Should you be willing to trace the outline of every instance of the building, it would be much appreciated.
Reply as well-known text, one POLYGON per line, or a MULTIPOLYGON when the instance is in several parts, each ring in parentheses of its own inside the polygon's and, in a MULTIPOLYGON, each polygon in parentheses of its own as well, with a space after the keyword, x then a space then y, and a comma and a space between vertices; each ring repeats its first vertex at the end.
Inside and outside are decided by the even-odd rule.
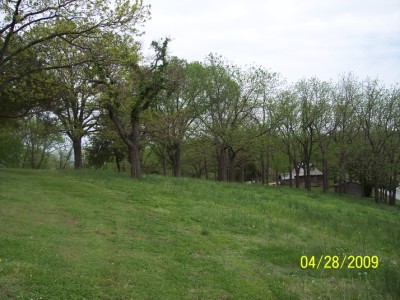
POLYGON ((348 181, 343 184, 335 184, 334 188, 336 193, 342 193, 349 194, 361 197, 363 197, 364 193, 363 189, 364 189, 363 185, 359 183, 355 182, 348 181))
MULTIPOLYGON (((312 165, 311 164, 310 173, 311 186, 319 186, 323 184, 323 173, 318 169, 312 165)), ((290 184, 290 174, 280 175, 280 184, 285 186, 289 186, 290 184)), ((300 187, 305 185, 305 172, 303 167, 301 167, 299 173, 299 183, 300 187)), ((293 168, 292 175, 292 186, 296 185, 296 172, 293 168)))

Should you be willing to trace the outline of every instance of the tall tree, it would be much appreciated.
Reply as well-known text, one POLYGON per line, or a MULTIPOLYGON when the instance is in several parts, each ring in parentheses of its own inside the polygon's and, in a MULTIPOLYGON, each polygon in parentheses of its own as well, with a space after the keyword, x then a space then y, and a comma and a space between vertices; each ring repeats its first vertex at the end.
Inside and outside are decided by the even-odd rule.
POLYGON ((301 161, 299 144, 296 137, 299 133, 300 129, 300 110, 296 95, 292 88, 288 88, 277 95, 276 99, 277 103, 275 107, 275 112, 273 113, 278 130, 277 131, 277 135, 281 138, 284 149, 288 157, 288 162, 289 182, 291 188, 293 184, 293 168, 295 171, 295 182, 296 188, 299 188, 299 176, 301 161))
MULTIPOLYGON (((59 119, 63 127, 64 131, 71 140, 73 146, 74 158, 74 168, 79 169, 83 167, 82 150, 82 138, 90 133, 96 125, 99 115, 97 100, 99 96, 99 92, 92 83, 90 73, 85 71, 91 67, 88 65, 81 65, 77 66, 73 66, 67 69, 59 69, 54 72, 54 79, 57 83, 55 88, 59 90, 52 107, 52 109, 59 119)), ((68 52, 63 55, 66 62, 79 60, 79 53, 68 52)))
POLYGON ((307 190, 311 190, 311 178, 312 156, 314 152, 316 144, 318 138, 317 133, 320 132, 319 137, 322 138, 323 130, 321 127, 323 123, 319 122, 318 121, 324 108, 322 103, 329 92, 328 85, 321 82, 316 78, 312 78, 308 80, 302 80, 296 84, 295 88, 297 93, 300 111, 300 130, 296 137, 297 141, 301 147, 302 165, 304 171, 305 187, 307 190), (318 102, 322 102, 320 106, 317 105, 318 102))
POLYGON ((27 166, 33 169, 39 169, 45 166, 51 153, 54 152, 58 144, 63 142, 57 122, 57 121, 52 115, 48 113, 37 112, 32 114, 24 119, 25 126, 22 129, 23 139, 25 147, 25 156, 22 165, 27 166))
POLYGON ((110 118, 116 127, 121 138, 128 148, 131 167, 131 178, 141 178, 140 153, 140 129, 142 113, 154 105, 161 90, 164 89, 165 75, 165 69, 167 65, 167 48, 169 40, 165 39, 162 43, 153 42, 152 45, 156 53, 154 58, 150 65, 140 65, 136 57, 136 53, 126 53, 131 59, 122 63, 122 65, 118 65, 113 68, 99 67, 99 80, 96 80, 103 85, 104 93, 102 104, 108 112, 110 118))
POLYGON ((218 170, 218 180, 223 181, 230 180, 234 180, 234 165, 235 159, 238 153, 243 150, 243 137, 238 133, 241 126, 250 121, 256 105, 255 93, 259 90, 255 79, 259 74, 251 69, 246 73, 236 66, 226 62, 222 57, 211 54, 207 57, 204 65, 206 70, 204 73, 203 84, 202 102, 196 105, 202 113, 199 114, 203 130, 213 136, 217 160, 218 170))
POLYGON ((390 159, 398 159, 395 153, 393 157, 391 154, 392 147, 391 142, 398 137, 399 122, 398 121, 399 111, 398 96, 392 95, 389 90, 382 86, 378 80, 368 80, 365 84, 363 104, 360 110, 360 120, 366 143, 370 153, 369 157, 370 175, 374 185, 374 194, 375 202, 378 203, 385 201, 386 195, 384 194, 389 186, 392 191, 395 184, 391 183, 393 176, 398 170, 392 171, 391 163, 396 162, 390 159))
POLYGON ((331 141, 331 136, 334 129, 331 106, 331 101, 332 89, 330 83, 317 80, 312 80, 311 94, 315 116, 311 129, 315 132, 316 143, 321 156, 323 179, 323 191, 327 192, 329 188, 329 181, 328 147, 331 141))
POLYGON ((275 110, 274 98, 277 93, 277 87, 281 84, 279 75, 277 73, 271 72, 260 67, 257 71, 258 75, 257 80, 258 80, 257 103, 257 107, 255 111, 254 118, 257 124, 258 132, 255 144, 253 148, 256 152, 255 154, 259 159, 261 167, 261 180, 262 184, 268 184, 268 178, 270 166, 270 161, 272 156, 273 146, 271 142, 274 130, 278 127, 275 123, 275 118, 273 114, 275 110))
MULTIPOLYGON (((10 90, 17 92, 23 90, 14 88, 25 82, 32 82, 32 75, 40 73, 47 70, 72 67, 70 63, 65 64, 53 59, 53 57, 48 55, 48 43, 53 41, 68 43, 70 50, 83 51, 93 51, 93 47, 83 47, 79 40, 96 40, 99 32, 106 32, 121 36, 135 36, 138 32, 138 25, 148 18, 148 9, 141 0, 107 1, 61 0, 31 1, 25 0, 17 0, 13 1, 0 1, 0 13, 3 17, 0 21, 0 91, 2 108, 12 108, 8 110, 2 110, 1 116, 12 117, 25 114, 29 109, 37 105, 37 101, 28 101, 21 97, 5 97, 4 94, 10 94, 10 90), (6 102, 13 105, 3 105, 6 102)), ((86 56, 83 61, 75 61, 72 65, 78 65, 88 60, 86 56)))
POLYGON ((22 136, 20 128, 22 123, 18 120, 8 120, 6 121, 0 122, 0 167, 21 167, 24 150, 24 145, 22 140, 22 136))
POLYGON ((195 103, 198 99, 201 91, 201 85, 199 75, 202 70, 202 66, 198 63, 193 63, 189 64, 185 61, 175 58, 171 58, 166 69, 166 75, 165 89, 160 92, 155 107, 146 114, 145 123, 146 131, 156 143, 160 144, 160 155, 162 159, 168 158, 172 168, 173 176, 177 177, 181 175, 181 162, 182 144, 187 136, 187 132, 197 117, 195 108, 195 103))
POLYGON ((354 179, 353 176, 350 171, 352 163, 358 155, 362 147, 358 142, 360 133, 360 124, 358 116, 357 118, 358 111, 361 106, 362 94, 362 85, 354 75, 350 73, 340 77, 334 88, 333 94, 333 107, 332 112, 334 120, 334 130, 332 135, 335 146, 333 151, 333 155, 336 159, 335 163, 340 192, 345 193, 346 184, 346 180, 351 179, 365 183, 365 171, 360 170, 354 179))

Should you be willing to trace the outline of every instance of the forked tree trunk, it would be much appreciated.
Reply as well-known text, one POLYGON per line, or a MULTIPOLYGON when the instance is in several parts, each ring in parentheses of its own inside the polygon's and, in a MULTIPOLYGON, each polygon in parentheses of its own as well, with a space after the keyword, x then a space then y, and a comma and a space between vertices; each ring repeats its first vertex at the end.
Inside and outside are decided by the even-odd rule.
POLYGON ((137 117, 133 114, 131 120, 131 130, 130 135, 125 131, 122 122, 116 113, 112 109, 108 109, 110 118, 115 125, 120 136, 125 144, 128 148, 129 161, 131 166, 130 171, 131 169, 131 177, 136 179, 141 177, 140 155, 139 140, 140 136, 139 125, 139 121, 137 117))

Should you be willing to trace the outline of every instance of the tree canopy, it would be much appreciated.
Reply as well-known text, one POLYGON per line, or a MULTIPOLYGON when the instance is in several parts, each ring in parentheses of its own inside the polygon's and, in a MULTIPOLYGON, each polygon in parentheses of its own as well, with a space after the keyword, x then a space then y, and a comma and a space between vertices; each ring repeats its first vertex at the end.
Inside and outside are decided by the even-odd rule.
POLYGON ((319 167, 323 175, 322 188, 326 192, 334 186, 338 192, 346 192, 346 183, 351 182, 362 186, 362 196, 368 196, 373 187, 375 203, 387 202, 393 206, 400 180, 400 90, 398 85, 389 87, 377 79, 360 79, 351 73, 339 77, 337 81, 323 81, 317 78, 302 79, 291 85, 286 84, 281 75, 260 66, 239 66, 216 54, 210 54, 202 61, 189 62, 168 53, 169 38, 152 42, 153 57, 144 57, 138 37, 142 34, 142 26, 150 17, 150 8, 139 0, 92 1, 74 0, 52 0, 32 1, 15 0, 0 2, 0 131, 1 139, 0 165, 39 168, 53 166, 66 168, 73 152, 75 168, 89 167, 104 168, 113 163, 120 172, 129 163, 131 178, 141 178, 142 170, 167 174, 168 169, 173 176, 191 176, 211 178, 222 181, 247 181, 280 184, 286 177, 291 187, 313 188, 312 170, 319 167), (299 181, 301 172, 304 176, 304 181, 299 181))

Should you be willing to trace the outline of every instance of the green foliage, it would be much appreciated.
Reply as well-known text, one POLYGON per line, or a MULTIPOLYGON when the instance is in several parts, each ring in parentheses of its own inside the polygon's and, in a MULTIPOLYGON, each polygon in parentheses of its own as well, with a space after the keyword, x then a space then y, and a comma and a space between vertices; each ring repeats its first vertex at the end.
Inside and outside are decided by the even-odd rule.
POLYGON ((19 128, 17 128, 21 125, 15 122, 9 123, 2 122, 4 123, 0 123, 0 167, 21 167, 22 159, 24 151, 24 146, 20 135, 19 128))
MULTIPOLYGON (((39 105, 49 105, 48 99, 44 100, 36 88, 26 89, 32 82, 33 77, 40 76, 50 70, 67 68, 89 62, 102 60, 109 54, 105 47, 98 47, 102 36, 115 36, 131 45, 134 44, 133 37, 139 35, 138 26, 148 19, 149 15, 148 8, 141 0, 113 1, 85 1, 81 0, 63 1, 48 0, 50 1, 2 1, 0 8, 2 19, 0 26, 0 93, 2 100, 7 99, 7 106, 0 102, 1 116, 18 116, 39 105), (70 55, 74 53, 86 53, 73 62, 61 59, 59 54, 70 55), (59 45, 68 45, 68 50, 58 48, 59 45), (26 90, 31 94, 30 98, 23 97, 26 90), (37 97, 36 102, 31 99, 37 97)), ((45 83, 42 79, 41 84, 45 83)))
POLYGON ((51 155, 51 153, 55 151, 58 145, 64 143, 61 133, 56 120, 50 113, 40 113, 38 112, 24 119, 23 126, 21 126, 21 137, 22 135, 25 151, 24 159, 22 162, 22 166, 34 169, 38 169, 46 167, 47 162, 51 155))
POLYGON ((155 59, 148 65, 140 65, 138 61, 124 61, 122 65, 98 66, 98 70, 99 81, 104 91, 101 101, 102 106, 107 110, 110 118, 114 124, 122 140, 129 149, 129 161, 131 165, 131 174, 132 178, 141 178, 140 145, 140 129, 142 114, 151 107, 156 105, 158 94, 163 90, 165 82, 165 73, 168 63, 166 57, 167 48, 169 39, 164 39, 161 43, 155 42, 151 43, 155 51, 155 59))

